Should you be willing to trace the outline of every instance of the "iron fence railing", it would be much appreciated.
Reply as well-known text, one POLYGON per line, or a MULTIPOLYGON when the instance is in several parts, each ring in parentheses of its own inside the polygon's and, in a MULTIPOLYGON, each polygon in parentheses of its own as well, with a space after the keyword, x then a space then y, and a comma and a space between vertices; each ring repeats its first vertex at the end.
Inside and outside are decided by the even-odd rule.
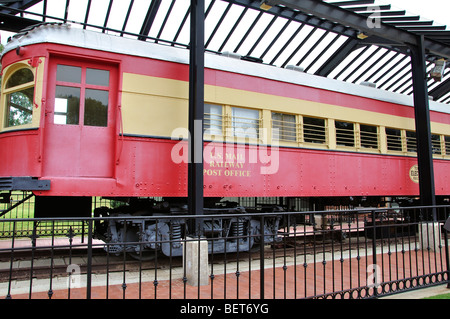
MULTIPOLYGON (((0 223, 0 239, 7 239, 13 237, 50 236, 64 236, 70 229, 75 234, 83 236, 87 233, 87 223, 83 220, 55 220, 52 222, 35 219, 34 213, 35 203, 35 197, 32 192, 15 191, 10 193, 3 193, 0 202, 0 220, 19 219, 28 219, 27 223, 24 221, 19 224, 18 223, 13 235, 12 228, 13 224, 5 221, 0 223)), ((92 202, 92 211, 99 207, 105 206, 110 207, 114 205, 114 201, 98 197, 93 197, 92 202)))
POLYGON ((450 206, 310 212, 284 212, 257 214, 185 216, 126 216, 80 219, 37 219, 24 218, 0 220, 0 224, 11 223, 10 237, 0 241, 0 297, 18 299, 39 298, 65 299, 86 298, 114 299, 118 298, 163 299, 227 299, 372 298, 449 282, 449 262, 448 235, 443 226, 449 216, 450 206), (41 236, 21 237, 19 231, 26 223, 46 223, 47 233, 41 236), (64 235, 54 231, 59 223, 77 223, 87 225, 84 237, 68 226, 64 235), (248 221, 259 231, 249 231, 242 222, 226 229, 224 221, 228 218, 235 222, 248 221), (275 218, 279 221, 277 230, 264 227, 275 218), (122 225, 115 238, 111 232, 111 224, 122 225), (96 238, 98 233, 107 234, 103 239, 96 238), (189 231, 196 225, 196 232, 189 231))

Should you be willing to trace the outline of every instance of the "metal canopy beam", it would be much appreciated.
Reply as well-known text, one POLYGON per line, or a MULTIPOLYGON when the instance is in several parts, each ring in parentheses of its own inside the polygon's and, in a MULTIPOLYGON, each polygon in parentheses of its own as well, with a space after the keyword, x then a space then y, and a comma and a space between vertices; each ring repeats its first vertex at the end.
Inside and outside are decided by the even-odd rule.
POLYGON ((348 1, 334 2, 331 4, 335 5, 344 6, 361 5, 364 5, 369 4, 367 5, 374 4, 375 0, 355 0, 353 1, 348 1))
MULTIPOLYGON (((389 40, 395 43, 418 46, 420 45, 419 41, 416 35, 410 32, 382 23, 376 27, 371 26, 368 22, 369 17, 349 11, 331 4, 315 0, 266 0, 265 4, 272 6, 280 5, 301 11, 308 14, 344 25, 348 26, 368 35, 375 35, 389 40)), ((423 41, 427 51, 438 56, 446 58, 450 58, 450 47, 426 38, 423 41)))
POLYGON ((40 21, 29 19, 24 18, 13 15, 2 13, 0 13, 0 17, 1 29, 7 31, 12 32, 16 32, 19 30, 21 30, 33 25, 34 25, 41 22, 40 21))
POLYGON ((450 78, 448 79, 433 89, 429 92, 429 95, 433 97, 433 100, 437 101, 438 100, 448 93, 450 90, 450 78))
MULTIPOLYGON (((338 34, 343 35, 350 37, 355 37, 357 32, 347 27, 345 23, 342 25, 307 14, 307 13, 290 10, 280 7, 274 7, 267 12, 276 16, 279 17, 298 22, 302 24, 306 24, 310 26, 319 28, 328 31, 334 32, 338 34)), ((233 3, 252 9, 260 11, 260 1, 248 0, 227 0, 233 3)))
POLYGON ((20 9, 24 10, 42 1, 43 0, 20 0, 22 1, 0 1, 0 3, 6 4, 6 2, 8 3, 8 5, 2 6, 0 6, 0 12, 5 13, 17 13, 14 11, 8 9, 20 9))
MULTIPOLYGON (((204 204, 203 193, 203 127, 204 105, 204 55, 205 49, 204 45, 205 31, 204 25, 205 17, 205 10, 204 0, 191 0, 190 15, 190 55, 189 78, 189 129, 188 180, 188 202, 189 214, 194 215, 203 215, 203 208, 204 204)), ((197 219, 196 232, 200 232, 199 226, 199 222, 197 219)))

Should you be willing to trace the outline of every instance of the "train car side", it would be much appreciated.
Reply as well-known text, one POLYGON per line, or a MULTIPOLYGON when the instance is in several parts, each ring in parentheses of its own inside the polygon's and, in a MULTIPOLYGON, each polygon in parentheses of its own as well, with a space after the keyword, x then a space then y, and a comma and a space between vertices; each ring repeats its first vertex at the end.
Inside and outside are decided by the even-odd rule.
MULTIPOLYGON (((3 178, 29 176, 52 182, 49 190, 33 189, 38 196, 187 197, 187 169, 188 67, 186 50, 138 42, 136 50, 124 51, 131 40, 67 28, 47 33, 45 42, 33 41, 17 50, 9 48, 3 57, 4 75, 1 122, 0 147, 4 151, 0 159, 0 174, 3 178), (8 80, 20 68, 33 72, 32 118, 19 123, 9 123, 8 107, 8 80), (150 56, 142 53, 145 44, 150 56), (88 42, 91 36, 97 41, 88 42), (80 43, 88 43, 86 49, 80 43)), ((412 107, 401 97, 376 90, 277 68, 251 63, 207 54, 205 101, 208 110, 205 115, 204 192, 206 197, 252 196, 329 197, 351 196, 418 196, 414 144, 414 116, 412 107)), ((437 136, 435 159, 436 190, 439 195, 449 195, 448 169, 450 154, 450 115, 439 111, 431 111, 433 135, 437 136)), ((20 84, 17 88, 28 88, 29 82, 20 84)))

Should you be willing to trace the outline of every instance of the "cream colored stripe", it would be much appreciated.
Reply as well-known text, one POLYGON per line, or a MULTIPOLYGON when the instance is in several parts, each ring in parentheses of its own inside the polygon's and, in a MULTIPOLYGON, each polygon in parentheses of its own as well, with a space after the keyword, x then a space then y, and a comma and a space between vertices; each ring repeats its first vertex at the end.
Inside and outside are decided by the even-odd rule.
MULTIPOLYGON (((180 127, 187 127, 188 109, 188 83, 181 81, 124 73, 122 102, 125 133, 158 136, 170 136, 174 129, 180 127)), ((324 118, 381 126, 410 130, 415 130, 414 119, 333 105, 278 96, 209 85, 205 85, 205 102, 209 103, 252 108, 324 118)), ((432 129, 434 133, 450 135, 450 126, 445 124, 432 122, 432 129)))

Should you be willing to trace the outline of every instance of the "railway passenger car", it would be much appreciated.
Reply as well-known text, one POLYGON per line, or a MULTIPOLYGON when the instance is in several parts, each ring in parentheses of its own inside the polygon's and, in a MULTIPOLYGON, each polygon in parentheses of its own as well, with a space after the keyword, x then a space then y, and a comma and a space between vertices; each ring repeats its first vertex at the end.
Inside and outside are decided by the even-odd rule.
MULTIPOLYGON (((65 24, 44 24, 14 36, 5 47, 2 57, 2 84, 0 111, 0 190, 30 190, 36 195, 36 217, 60 214, 89 216, 91 212, 91 197, 96 196, 124 199, 164 197, 170 205, 181 202, 187 197, 187 182, 189 52, 185 49, 167 45, 143 42, 112 35, 79 29, 65 24)), ((276 197, 320 199, 324 202, 336 200, 360 198, 377 200, 383 197, 415 197, 419 195, 414 116, 411 97, 303 73, 291 68, 279 68, 238 59, 232 55, 205 53, 204 196, 211 199, 227 197, 276 197)), ((450 195, 450 113, 444 105, 430 101, 436 192, 441 201, 450 195)))

